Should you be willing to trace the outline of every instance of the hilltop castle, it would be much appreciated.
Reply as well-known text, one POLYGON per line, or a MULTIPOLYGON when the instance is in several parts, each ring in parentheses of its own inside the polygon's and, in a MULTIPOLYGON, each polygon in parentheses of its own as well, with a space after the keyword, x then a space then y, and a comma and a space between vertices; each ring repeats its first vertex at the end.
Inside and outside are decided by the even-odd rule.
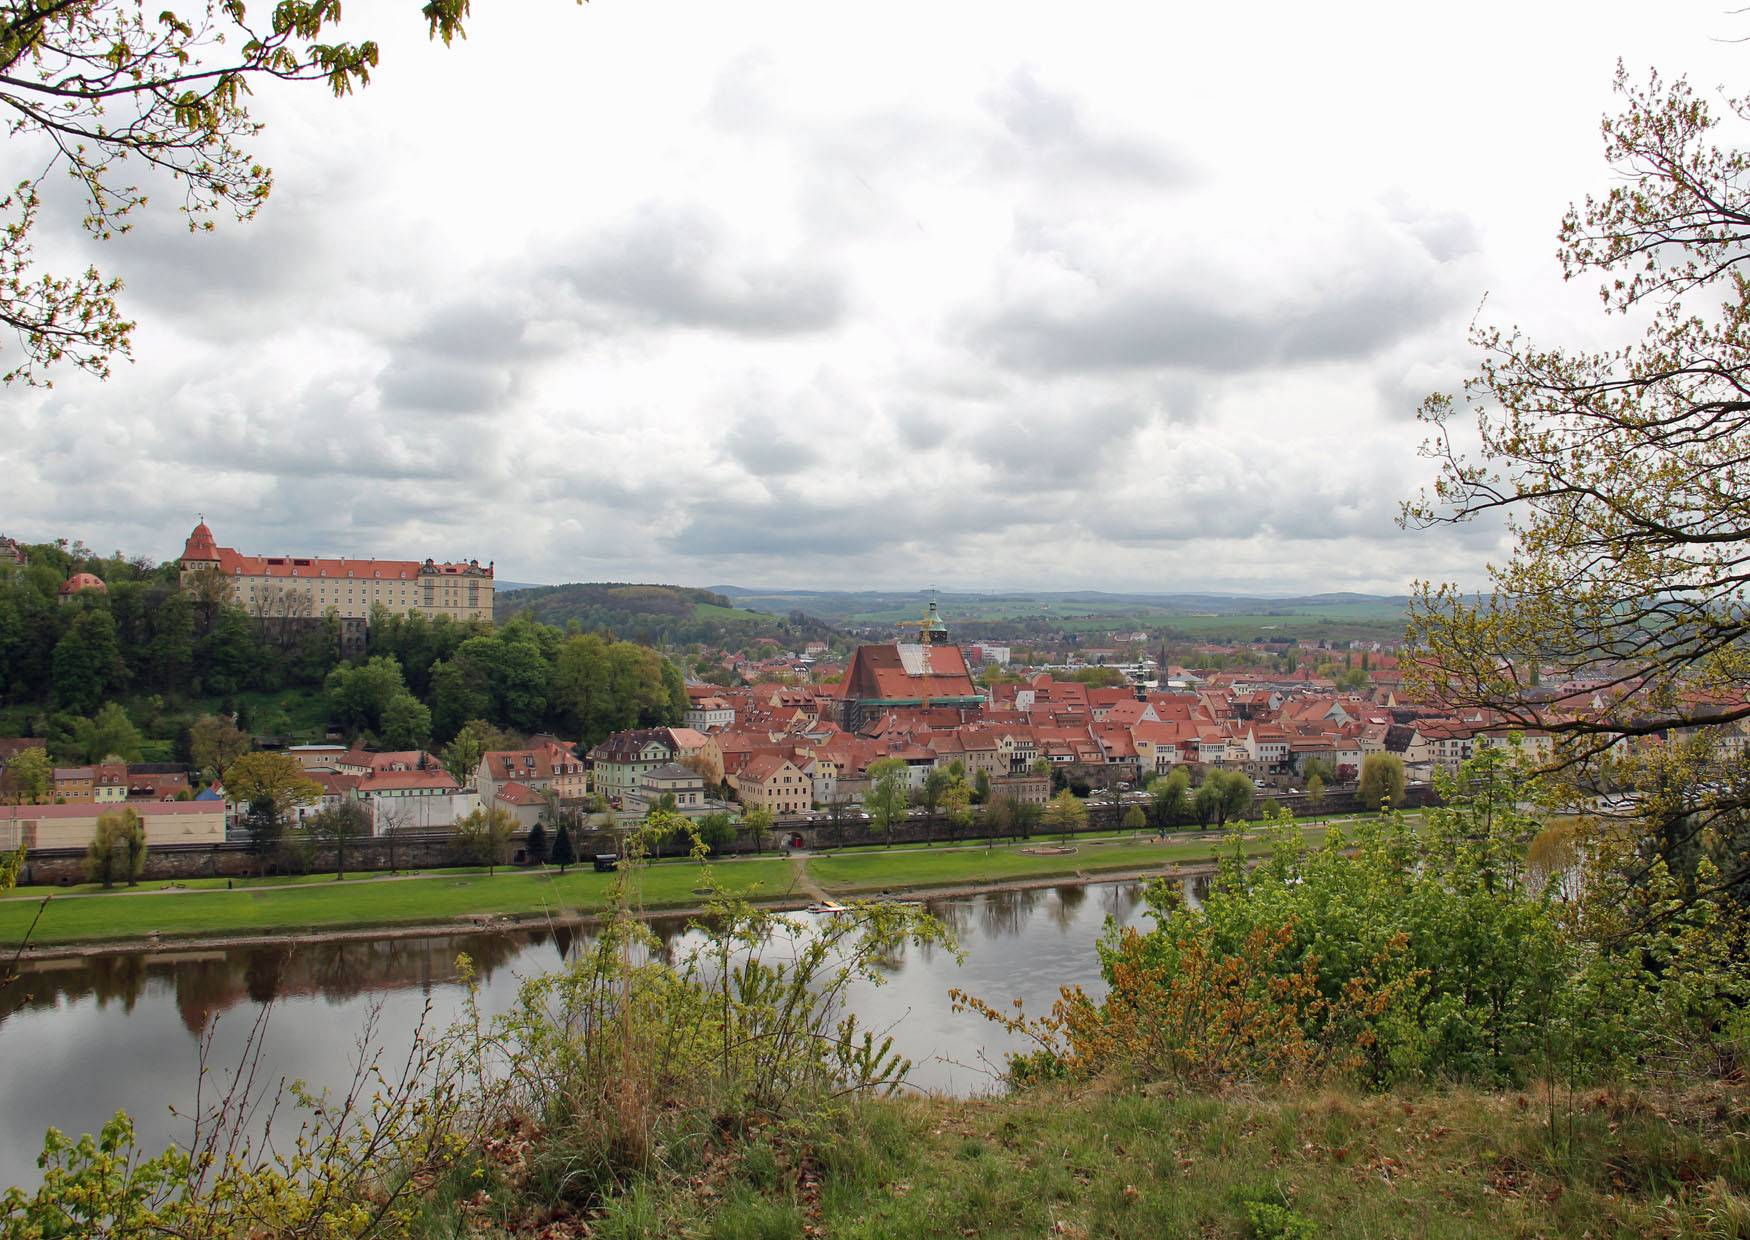
POLYGON ((180 563, 182 583, 187 587, 196 573, 215 572, 230 584, 231 600, 257 617, 321 617, 332 608, 342 621, 366 621, 377 605, 394 614, 450 617, 458 622, 493 619, 494 569, 492 564, 399 560, 244 555, 231 548, 218 546, 208 525, 202 520, 188 537, 180 563))

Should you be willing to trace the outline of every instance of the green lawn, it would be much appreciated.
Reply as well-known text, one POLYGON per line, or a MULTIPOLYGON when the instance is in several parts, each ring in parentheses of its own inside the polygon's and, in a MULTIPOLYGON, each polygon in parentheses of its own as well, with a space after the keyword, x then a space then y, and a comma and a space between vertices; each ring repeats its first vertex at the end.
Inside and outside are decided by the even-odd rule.
MULTIPOLYGON (((549 910, 580 914, 600 910, 611 876, 584 869, 567 873, 508 871, 490 877, 477 873, 373 883, 353 882, 221 890, 199 890, 178 894, 51 900, 31 940, 40 945, 136 937, 154 933, 168 936, 279 933, 328 928, 414 924, 473 916, 529 914, 549 910)), ((651 866, 639 879, 640 901, 649 909, 697 904, 701 875, 696 865, 681 863, 651 866)), ((773 859, 719 865, 715 871, 730 891, 774 898, 790 892, 794 873, 788 860, 773 859)), ((0 901, 0 943, 18 943, 35 914, 36 900, 0 901)))
MULTIPOLYGON (((1156 844, 1144 837, 1141 841, 1109 844, 1076 843, 1077 852, 1067 856, 1030 856, 1007 844, 991 849, 918 849, 866 851, 810 859, 808 872, 822 887, 837 893, 982 883, 1118 870, 1139 870, 1174 862, 1211 861, 1220 845, 1210 842, 1156 844)), ((1055 839, 1037 836, 1025 846, 1038 847, 1055 846, 1055 839)), ((1260 841, 1249 842, 1248 851, 1263 852, 1267 846, 1260 841)), ((1318 834, 1309 832, 1309 840, 1316 843, 1318 834)))
MULTIPOLYGON (((110 894, 120 891, 142 892, 168 890, 199 890, 276 887, 343 882, 349 883, 387 876, 391 873, 385 870, 349 871, 338 881, 332 873, 270 875, 259 877, 204 877, 142 881, 131 888, 119 885, 110 894)), ((38 901, 45 895, 84 895, 103 894, 104 890, 99 883, 82 883, 63 886, 22 887, 0 899, 38 901)), ((459 867, 435 872, 438 876, 459 877, 486 872, 484 867, 459 867)), ((401 870, 400 874, 409 874, 417 871, 401 870)))

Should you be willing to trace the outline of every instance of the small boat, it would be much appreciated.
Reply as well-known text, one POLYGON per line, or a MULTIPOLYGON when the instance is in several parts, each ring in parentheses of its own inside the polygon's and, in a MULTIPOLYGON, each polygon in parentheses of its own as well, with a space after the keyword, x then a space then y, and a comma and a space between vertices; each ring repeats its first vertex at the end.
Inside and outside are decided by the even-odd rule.
POLYGON ((807 912, 816 914, 837 913, 849 911, 846 906, 829 899, 808 906, 807 912))

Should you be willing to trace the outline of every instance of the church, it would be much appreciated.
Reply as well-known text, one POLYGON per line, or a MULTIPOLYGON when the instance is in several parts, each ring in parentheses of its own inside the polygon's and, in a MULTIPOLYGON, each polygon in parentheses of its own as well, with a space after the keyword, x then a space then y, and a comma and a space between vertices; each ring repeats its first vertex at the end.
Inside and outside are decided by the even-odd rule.
POLYGON ((932 599, 923 620, 906 625, 919 629, 919 641, 857 647, 853 655, 842 686, 842 727, 854 733, 891 710, 913 708, 941 708, 977 711, 984 700, 959 647, 949 644, 947 627, 932 599))

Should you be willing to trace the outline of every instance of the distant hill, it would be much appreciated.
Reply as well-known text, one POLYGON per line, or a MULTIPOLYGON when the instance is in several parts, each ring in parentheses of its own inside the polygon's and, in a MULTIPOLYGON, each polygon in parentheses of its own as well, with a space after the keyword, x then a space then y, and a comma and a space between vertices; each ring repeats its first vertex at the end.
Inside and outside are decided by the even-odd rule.
POLYGON ((576 583, 563 585, 521 587, 510 593, 500 587, 495 607, 496 618, 502 621, 528 612, 541 622, 563 626, 574 620, 587 630, 605 629, 622 638, 657 645, 680 645, 698 643, 734 645, 769 637, 781 646, 793 645, 798 638, 829 637, 834 630, 804 617, 783 616, 735 604, 729 597, 711 590, 667 585, 624 583, 576 583))
MULTIPOLYGON (((1204 592, 1166 593, 1083 591, 939 592, 933 596, 957 638, 1021 638, 1053 631, 1090 633, 1127 629, 1163 636, 1245 640, 1281 637, 1398 639, 1402 636, 1408 596, 1380 596, 1346 592, 1270 597, 1204 592)), ((917 618, 932 595, 929 591, 816 591, 717 586, 711 589, 741 607, 776 612, 803 610, 833 624, 855 629, 878 628, 917 618)))
POLYGON ((526 583, 498 580, 495 584, 495 595, 502 595, 507 593, 542 588, 534 583, 526 583))

